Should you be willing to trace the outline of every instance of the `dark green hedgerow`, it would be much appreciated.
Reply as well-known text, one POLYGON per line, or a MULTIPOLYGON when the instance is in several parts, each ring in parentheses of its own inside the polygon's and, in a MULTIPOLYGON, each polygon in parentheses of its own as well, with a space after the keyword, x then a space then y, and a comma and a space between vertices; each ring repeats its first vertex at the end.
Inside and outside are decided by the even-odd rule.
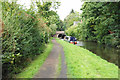
POLYGON ((50 43, 46 45, 46 48, 43 53, 37 56, 35 60, 32 61, 30 65, 29 65, 25 68, 22 70, 22 72, 14 76, 14 77, 19 78, 34 78, 35 74, 39 71, 40 67, 41 67, 48 56, 50 52, 52 49, 53 45, 51 41, 50 42, 50 43))
POLYGON ((43 20, 42 19, 38 19, 38 17, 32 9, 28 10, 21 8, 23 7, 19 5, 14 2, 10 3, 6 2, 2 2, 2 17, 4 25, 3 28, 2 43, 2 52, 3 60, 2 58, 3 66, 3 77, 9 74, 15 74, 21 71, 27 64, 27 63, 31 62, 34 58, 34 56, 38 55, 43 52, 43 51, 45 47, 45 43, 49 42, 48 41, 48 34, 49 28, 45 25, 43 20))

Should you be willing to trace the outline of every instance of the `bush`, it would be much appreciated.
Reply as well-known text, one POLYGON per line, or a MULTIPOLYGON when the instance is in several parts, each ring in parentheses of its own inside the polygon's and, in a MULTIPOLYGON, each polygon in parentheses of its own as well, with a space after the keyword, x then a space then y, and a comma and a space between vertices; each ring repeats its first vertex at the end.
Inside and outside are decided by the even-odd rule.
MULTIPOLYGON (((7 76, 8 74, 13 74, 17 73, 23 68, 27 65, 26 64, 25 62, 31 62, 31 61, 34 57, 34 56, 39 54, 42 53, 45 47, 45 43, 49 42, 48 41, 48 33, 50 29, 48 28, 46 24, 44 24, 44 20, 41 19, 43 18, 37 18, 40 16, 37 16, 33 10, 29 9, 30 10, 22 9, 22 6, 20 6, 14 2, 11 3, 7 2, 2 2, 2 17, 4 24, 3 29, 4 29, 2 37, 2 50, 3 60, 2 58, 3 66, 3 77, 7 76)), ((10 77, 12 75, 8 76, 10 77)))
POLYGON ((77 35, 77 26, 72 26, 65 31, 67 35, 76 37, 77 35))
POLYGON ((117 47, 117 45, 120 45, 120 41, 119 38, 115 37, 114 36, 113 38, 114 34, 111 34, 105 37, 105 44, 110 46, 114 46, 117 47))

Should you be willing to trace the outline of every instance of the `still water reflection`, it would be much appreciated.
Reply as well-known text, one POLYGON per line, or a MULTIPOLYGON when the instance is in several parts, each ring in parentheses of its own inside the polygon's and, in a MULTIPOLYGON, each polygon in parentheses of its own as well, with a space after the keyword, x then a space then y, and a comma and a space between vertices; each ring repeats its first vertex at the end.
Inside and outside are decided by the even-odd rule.
MULTIPOLYGON (((106 46, 102 44, 100 44, 93 42, 92 42, 78 41, 78 44, 75 45, 80 46, 86 49, 87 49, 92 52, 104 59, 107 60, 107 61, 115 64, 118 65, 118 57, 120 56, 118 56, 120 52, 120 50, 113 47, 106 46)), ((119 67, 120 67, 120 66, 119 65, 119 67)))

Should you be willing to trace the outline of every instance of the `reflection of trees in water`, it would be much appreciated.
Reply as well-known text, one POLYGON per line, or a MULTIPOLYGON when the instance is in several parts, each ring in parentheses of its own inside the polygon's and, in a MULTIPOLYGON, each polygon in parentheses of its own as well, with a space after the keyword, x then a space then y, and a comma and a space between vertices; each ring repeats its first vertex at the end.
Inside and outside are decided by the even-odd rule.
MULTIPOLYGON (((101 57, 102 58, 108 61, 107 61, 115 64, 118 65, 118 53, 120 53, 119 51, 118 52, 116 48, 110 47, 109 46, 106 46, 102 44, 98 44, 94 42, 84 42, 84 41, 80 41, 80 43, 79 44, 82 45, 82 47, 88 49, 90 51, 101 57)), ((120 58, 120 55, 119 58, 120 58)), ((120 60, 120 59, 119 60, 120 60)))

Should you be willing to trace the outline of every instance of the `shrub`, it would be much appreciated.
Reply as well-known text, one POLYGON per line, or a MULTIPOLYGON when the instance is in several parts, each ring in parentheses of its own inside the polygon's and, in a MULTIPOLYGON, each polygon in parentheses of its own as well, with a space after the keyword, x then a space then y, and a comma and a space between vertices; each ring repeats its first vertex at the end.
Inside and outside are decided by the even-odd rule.
POLYGON ((39 54, 42 53, 45 47, 45 43, 49 42, 48 41, 48 37, 49 31, 50 30, 44 22, 44 20, 36 15, 33 10, 29 9, 30 10, 22 9, 22 6, 19 5, 14 2, 11 3, 7 2, 2 2, 2 17, 4 24, 4 30, 2 36, 2 50, 3 60, 2 58, 3 66, 3 77, 4 77, 9 74, 13 74, 17 73, 23 68, 27 65, 26 64, 25 62, 31 62, 31 61, 34 57, 34 56, 39 54))

